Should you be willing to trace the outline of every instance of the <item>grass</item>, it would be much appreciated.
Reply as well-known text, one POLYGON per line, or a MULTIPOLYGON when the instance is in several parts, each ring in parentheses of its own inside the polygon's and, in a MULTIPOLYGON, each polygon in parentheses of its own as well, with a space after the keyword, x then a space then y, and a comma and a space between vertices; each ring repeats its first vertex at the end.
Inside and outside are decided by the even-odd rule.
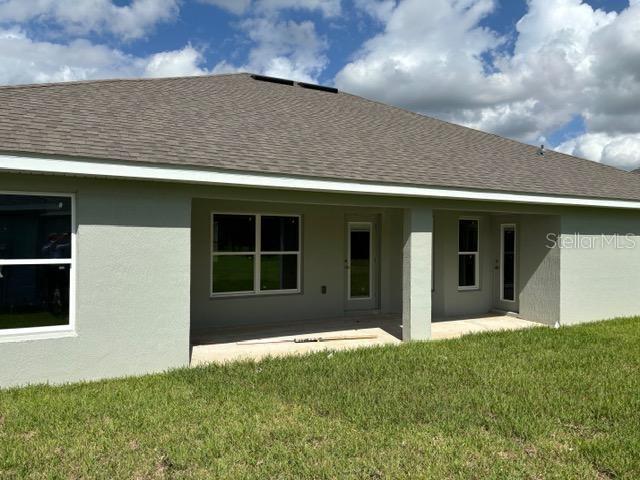
POLYGON ((554 330, 545 328, 468 336, 461 339, 274 360, 172 371, 166 374, 59 387, 42 386, 0 391, 0 478, 259 478, 532 478, 640 478, 640 317, 554 330))

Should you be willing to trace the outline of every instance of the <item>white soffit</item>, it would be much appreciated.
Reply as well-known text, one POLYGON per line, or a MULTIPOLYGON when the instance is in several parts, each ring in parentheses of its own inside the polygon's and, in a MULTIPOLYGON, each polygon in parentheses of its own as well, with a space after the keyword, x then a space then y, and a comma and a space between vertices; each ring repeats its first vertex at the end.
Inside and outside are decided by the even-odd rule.
POLYGON ((0 171, 35 173, 159 181, 249 187, 288 189, 295 190, 409 197, 487 201, 508 202, 531 204, 582 206, 633 209, 640 209, 640 201, 516 193, 436 187, 427 187, 371 183, 336 180, 301 178, 293 176, 221 171, 166 165, 139 164, 19 156, 11 155, 0 155, 0 171))

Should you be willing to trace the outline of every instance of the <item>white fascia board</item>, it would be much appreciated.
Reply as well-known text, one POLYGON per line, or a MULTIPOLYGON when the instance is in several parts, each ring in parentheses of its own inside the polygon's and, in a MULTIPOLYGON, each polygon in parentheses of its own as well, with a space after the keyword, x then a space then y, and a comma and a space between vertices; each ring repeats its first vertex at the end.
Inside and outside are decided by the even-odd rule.
POLYGON ((488 201, 548 205, 581 206, 629 209, 640 209, 640 201, 606 199, 487 191, 435 187, 383 184, 348 181, 302 178, 292 176, 249 173, 239 173, 200 168, 191 168, 168 165, 139 164, 19 156, 11 155, 0 155, 0 171, 35 173, 126 179, 163 181, 185 183, 311 191, 424 198, 488 201))

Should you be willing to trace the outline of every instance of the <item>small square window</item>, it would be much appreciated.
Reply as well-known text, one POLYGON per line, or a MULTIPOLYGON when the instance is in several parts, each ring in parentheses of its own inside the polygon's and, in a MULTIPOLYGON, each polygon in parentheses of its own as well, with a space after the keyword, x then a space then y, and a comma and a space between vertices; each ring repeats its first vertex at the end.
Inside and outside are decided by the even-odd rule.
POLYGON ((478 246, 478 220, 473 220, 461 219, 459 223, 459 252, 477 252, 478 246))
POLYGON ((216 252, 251 252, 255 251, 255 234, 256 230, 255 223, 255 217, 252 215, 238 215, 216 214, 213 221, 213 250, 216 252))
POLYGON ((261 251, 266 252, 274 252, 297 251, 299 248, 299 218, 290 216, 261 216, 261 251))
POLYGON ((476 280, 475 276, 476 272, 476 254, 459 254, 459 287, 472 287, 476 286, 476 280))
POLYGON ((212 262, 212 289, 214 293, 243 292, 254 291, 254 255, 214 255, 212 262))
POLYGON ((0 329, 5 329, 68 325, 69 319, 70 264, 47 264, 45 265, 6 265, 0 266, 0 329))
POLYGON ((280 255, 272 255, 261 255, 261 290, 265 291, 272 290, 292 290, 297 288, 298 256, 296 254, 280 255))
POLYGON ((71 199, 67 197, 24 195, 0 195, 0 259, 6 260, 25 259, 60 258, 71 259, 71 199))

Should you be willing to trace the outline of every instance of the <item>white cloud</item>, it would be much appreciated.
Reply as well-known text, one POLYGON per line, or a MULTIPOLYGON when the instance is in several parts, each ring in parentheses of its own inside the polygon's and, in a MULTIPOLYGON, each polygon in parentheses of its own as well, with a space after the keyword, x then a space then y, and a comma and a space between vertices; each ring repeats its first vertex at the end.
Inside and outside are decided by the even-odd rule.
POLYGON ((80 80, 94 78, 134 75, 139 69, 135 59, 117 50, 113 50, 103 46, 93 44, 84 40, 77 40, 67 44, 59 44, 48 42, 37 42, 32 40, 21 30, 17 28, 0 30, 0 84, 12 84, 80 80))
POLYGON ((629 151, 637 147, 635 140, 640 131, 640 37, 640 1, 634 0, 620 15, 595 9, 580 0, 528 0, 528 13, 518 22, 512 53, 504 54, 502 48, 506 39, 481 26, 481 20, 496 9, 494 0, 402 0, 396 3, 390 0, 356 0, 356 6, 383 23, 384 30, 367 41, 351 62, 338 73, 335 81, 339 88, 418 111, 530 142, 535 142, 562 126, 577 114, 583 116, 591 137, 576 139, 575 154, 584 154, 595 160, 617 165, 640 164, 640 158, 629 151))
POLYGON ((326 17, 335 17, 341 13, 341 0, 243 0, 236 2, 232 0, 199 0, 203 3, 212 4, 239 15, 251 12, 251 17, 243 20, 237 25, 252 44, 245 62, 232 62, 226 59, 219 62, 213 69, 213 73, 224 73, 247 71, 296 80, 314 82, 329 62, 326 53, 328 42, 317 34, 315 24, 311 21, 282 20, 280 15, 283 10, 298 10, 319 11, 326 17))
POLYGON ((246 12, 249 8, 251 4, 251 0, 198 0, 202 3, 213 5, 226 10, 236 15, 240 15, 246 12))
POLYGON ((587 133, 563 143, 557 147, 558 151, 587 158, 591 160, 611 165, 628 170, 632 170, 640 166, 640 133, 627 135, 622 135, 612 136, 605 133, 587 133))
MULTIPOLYGON (((366 41, 336 76, 335 83, 341 89, 535 144, 577 116, 583 117, 587 132, 558 146, 561 150, 625 168, 640 167, 640 28, 640 0, 631 0, 628 8, 618 14, 592 8, 582 0, 527 0, 527 13, 518 22, 513 36, 503 36, 481 25, 484 18, 496 11, 498 0, 352 0, 356 8, 382 26, 381 31, 366 41)), ((139 57, 85 40, 59 41, 61 34, 107 33, 125 40, 143 37, 159 23, 176 18, 181 0, 133 0, 127 5, 110 0, 0 0, 0 47, 0 83, 19 83, 113 77, 198 75, 208 73, 201 52, 189 45, 181 49, 139 57), (36 40, 28 34, 24 22, 46 25, 50 41, 36 40)), ((283 20, 282 12, 289 10, 320 13, 334 25, 342 11, 342 0, 199 0, 245 16, 236 23, 250 45, 246 61, 221 60, 213 72, 250 71, 315 83, 328 64, 328 43, 311 20, 283 20)))
POLYGON ((259 12, 274 12, 286 9, 309 10, 317 10, 327 17, 333 17, 339 15, 341 12, 341 0, 256 0, 255 3, 256 10, 259 12))
POLYGON ((355 0, 354 3, 357 8, 365 12, 377 20, 385 22, 390 18, 393 11, 396 6, 396 0, 355 0))
POLYGON ((420 111, 459 111, 463 108, 488 106, 500 101, 509 93, 498 79, 487 83, 481 54, 491 50, 501 44, 501 39, 494 33, 478 26, 479 21, 492 11, 494 6, 491 0, 469 0, 453 2, 446 0, 434 0, 430 2, 419 0, 405 0, 395 7, 388 18, 383 32, 367 41, 354 60, 343 68, 336 77, 336 83, 340 88, 420 111), (477 87, 480 83, 484 84, 481 91, 477 87))
POLYGON ((234 0, 198 0, 202 3, 205 3, 217 6, 237 15, 243 14, 247 12, 252 8, 256 13, 263 14, 273 14, 285 9, 304 10, 318 10, 326 17, 335 17, 341 13, 341 0, 253 0, 234 0))
POLYGON ((199 68, 203 61, 201 53, 189 45, 180 50, 156 53, 149 58, 145 70, 145 76, 154 77, 170 77, 185 76, 202 75, 207 73, 206 69, 199 68))
POLYGON ((49 27, 54 25, 69 33, 80 35, 90 32, 102 33, 108 32, 126 40, 145 36, 157 23, 174 19, 178 12, 178 0, 133 0, 130 5, 118 6, 110 0, 0 0, 0 22, 7 23, 18 23, 30 21, 47 22, 49 27))
POLYGON ((221 62, 214 69, 215 74, 233 71, 250 71, 267 75, 292 79, 300 81, 314 81, 327 64, 325 52, 327 45, 326 41, 317 35, 314 24, 309 21, 298 22, 290 21, 280 21, 264 18, 245 20, 241 26, 255 46, 249 52, 247 63, 240 66, 235 66, 227 62, 221 62))
POLYGON ((207 73, 204 69, 200 68, 201 58, 199 53, 189 45, 181 50, 158 53, 149 57, 138 57, 126 54, 119 50, 110 48, 83 40, 76 40, 65 44, 32 40, 22 29, 15 28, 0 30, 0 84, 16 84, 81 80, 101 78, 155 76, 180 76, 207 73))

